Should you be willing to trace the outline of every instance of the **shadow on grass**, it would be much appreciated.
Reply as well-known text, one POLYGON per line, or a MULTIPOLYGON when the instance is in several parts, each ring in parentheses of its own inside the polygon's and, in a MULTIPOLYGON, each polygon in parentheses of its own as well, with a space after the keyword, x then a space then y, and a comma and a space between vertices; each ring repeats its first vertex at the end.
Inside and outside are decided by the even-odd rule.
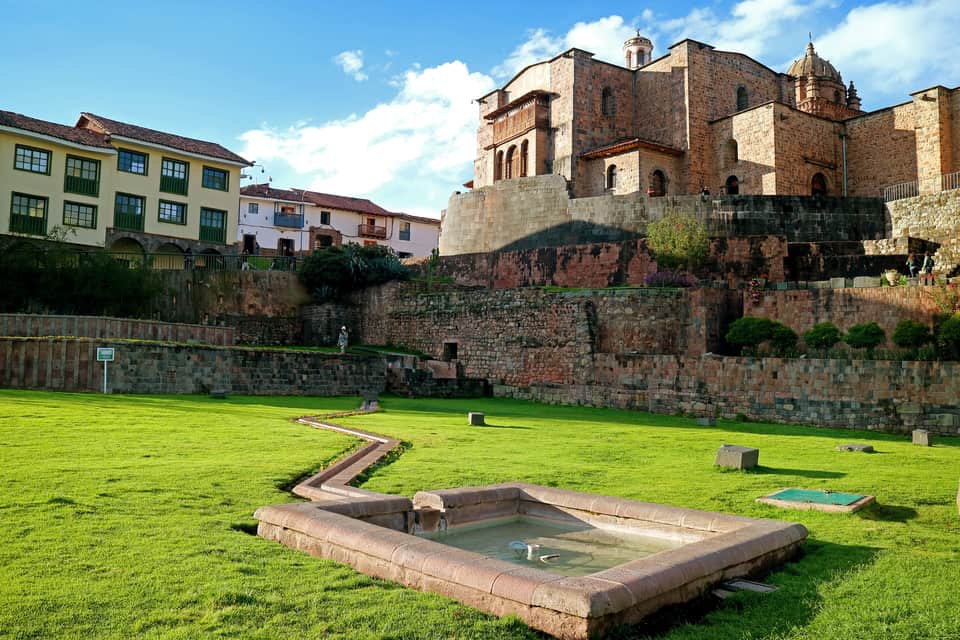
POLYGON ((492 424, 488 422, 478 428, 510 429, 519 430, 529 430, 532 428, 527 426, 511 425, 502 425, 492 424))
POLYGON ((408 441, 401 441, 399 445, 392 450, 377 462, 361 472, 350 484, 351 486, 360 487, 379 470, 395 462, 405 452, 413 447, 412 443, 408 441))
POLYGON ((258 522, 256 521, 252 521, 250 522, 236 522, 230 524, 230 529, 239 532, 254 536, 257 536, 258 522))
POLYGON ((804 628, 822 609, 821 584, 837 580, 841 575, 873 562, 880 549, 858 545, 845 545, 808 539, 801 557, 795 562, 788 563, 775 572, 764 575, 752 575, 752 579, 774 583, 779 590, 769 593, 740 592, 728 600, 721 600, 709 593, 687 604, 669 606, 644 619, 639 625, 619 627, 604 637, 608 640, 638 640, 661 637, 677 630, 679 637, 757 637, 784 637, 792 630, 804 628), (695 629, 680 629, 688 624, 695 629))
POLYGON ((786 468, 770 467, 759 465, 753 468, 745 470, 747 473, 761 475, 785 475, 809 478, 839 478, 844 477, 848 474, 841 472, 826 471, 813 469, 802 469, 786 468))
POLYGON ((861 519, 873 521, 896 522, 902 523, 915 518, 918 516, 918 512, 911 507, 891 505, 885 505, 877 503, 874 503, 856 513, 861 519))

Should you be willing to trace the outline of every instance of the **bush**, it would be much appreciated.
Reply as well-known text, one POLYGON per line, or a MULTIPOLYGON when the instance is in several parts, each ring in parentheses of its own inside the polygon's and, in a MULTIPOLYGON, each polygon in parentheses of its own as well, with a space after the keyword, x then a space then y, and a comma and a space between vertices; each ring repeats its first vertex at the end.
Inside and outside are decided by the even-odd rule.
POLYGON ((692 278, 679 272, 673 271, 661 271, 654 273, 648 274, 645 279, 645 286, 655 288, 674 288, 681 287, 685 288, 694 286, 697 282, 692 278))
POLYGON ((960 312, 945 320, 940 326, 937 335, 936 341, 942 352, 943 359, 951 359, 955 360, 960 359, 960 312))
POLYGON ((766 318, 746 316, 732 322, 725 336, 726 342, 739 347, 756 347, 772 338, 779 323, 766 318))
POLYGON ((667 267, 689 266, 694 267, 702 263, 708 254, 709 240, 705 227, 699 220, 690 216, 676 213, 669 213, 659 220, 647 225, 647 245, 660 266, 667 267))
POLYGON ((892 336, 892 340, 897 346, 908 349, 915 349, 931 341, 932 337, 930 329, 926 324, 907 319, 899 321, 892 336))
POLYGON ((842 340, 842 335, 839 329, 833 324, 829 322, 825 322, 816 324, 809 330, 803 334, 804 341, 807 346, 812 349, 823 350, 829 349, 842 340))
POLYGON ((774 350, 779 355, 788 355, 790 351, 795 349, 798 339, 798 335, 791 328, 776 322, 770 338, 770 343, 774 350))
POLYGON ((845 338, 846 343, 852 347, 857 348, 863 348, 871 351, 876 347, 885 341, 885 332, 877 323, 873 322, 854 325, 849 329, 845 338))
POLYGON ((393 249, 380 245, 361 246, 354 244, 349 244, 342 247, 333 247, 317 250, 303 260, 298 275, 301 282, 314 296, 315 300, 320 301, 344 296, 351 291, 395 280, 405 280, 410 276, 407 268, 403 266, 393 249))

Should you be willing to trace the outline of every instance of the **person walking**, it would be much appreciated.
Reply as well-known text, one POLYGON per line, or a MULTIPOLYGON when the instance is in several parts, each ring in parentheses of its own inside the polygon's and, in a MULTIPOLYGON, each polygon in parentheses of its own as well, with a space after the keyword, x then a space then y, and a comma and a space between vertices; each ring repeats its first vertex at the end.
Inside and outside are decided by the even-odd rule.
POLYGON ((923 262, 921 268, 923 284, 934 285, 933 270, 935 263, 933 257, 927 252, 925 252, 923 262))
POLYGON ((915 278, 919 270, 920 266, 914 253, 910 253, 906 261, 906 265, 908 269, 910 279, 911 278, 915 278))
POLYGON ((337 342, 341 354, 344 353, 348 345, 349 336, 346 326, 342 326, 339 335, 337 342))

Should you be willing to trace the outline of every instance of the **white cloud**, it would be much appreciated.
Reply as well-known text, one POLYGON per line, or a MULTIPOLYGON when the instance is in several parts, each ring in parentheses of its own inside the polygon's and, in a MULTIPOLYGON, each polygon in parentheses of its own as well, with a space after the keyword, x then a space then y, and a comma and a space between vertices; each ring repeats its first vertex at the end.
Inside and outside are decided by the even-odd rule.
POLYGON ((350 51, 343 51, 332 59, 346 74, 351 76, 358 82, 365 81, 368 77, 362 70, 364 66, 363 54, 363 50, 354 50, 350 51))
POLYGON ((938 83, 954 86, 958 79, 956 60, 960 59, 960 41, 956 38, 960 30, 960 17, 956 0, 918 0, 913 2, 895 4, 887 2, 852 9, 838 27, 817 41, 817 48, 830 58, 847 80, 854 79, 864 99, 869 99, 871 89, 904 101, 908 93, 938 83))
MULTIPOLYGON (((472 174, 470 164, 475 154, 477 118, 477 106, 471 101, 495 88, 492 79, 483 74, 470 72, 464 63, 455 61, 420 70, 410 70, 403 75, 399 92, 391 101, 377 105, 365 113, 316 125, 300 123, 283 130, 264 128, 248 131, 241 136, 245 145, 242 153, 270 166, 285 163, 304 178, 300 186, 322 191, 350 195, 370 195, 382 188, 392 187, 391 182, 417 181, 420 192, 443 185, 443 203, 450 191, 472 174)), ((384 201, 383 206, 399 208, 403 204, 384 201)))

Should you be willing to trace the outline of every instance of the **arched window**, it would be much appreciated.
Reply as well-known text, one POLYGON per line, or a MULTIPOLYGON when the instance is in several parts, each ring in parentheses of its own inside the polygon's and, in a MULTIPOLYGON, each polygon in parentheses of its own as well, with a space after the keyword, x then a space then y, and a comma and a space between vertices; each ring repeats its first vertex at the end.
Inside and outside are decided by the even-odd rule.
POLYGON ((725 184, 725 193, 729 195, 739 195, 739 181, 736 175, 731 175, 726 179, 725 184))
POLYGON ((627 50, 626 55, 626 65, 628 68, 632 68, 632 51, 627 50))
POLYGON ((736 97, 736 110, 741 111, 747 108, 749 103, 748 93, 746 88, 742 86, 737 88, 736 97))
POLYGON ((841 94, 839 90, 835 90, 834 93, 834 102, 837 104, 841 104, 841 94))
POLYGON ((666 195, 666 185, 667 181, 664 172, 658 169, 653 171, 651 175, 650 187, 648 189, 648 196, 653 197, 658 197, 666 195))
POLYGON ((828 191, 827 181, 824 175, 818 172, 811 178, 811 195, 818 196, 827 195, 828 191))
POLYGON ((602 115, 607 117, 615 115, 616 111, 616 106, 614 94, 608 86, 602 89, 601 100, 601 107, 602 115))
POLYGON ((606 175, 606 189, 614 189, 616 186, 617 170, 616 165, 611 165, 607 168, 606 175))
POLYGON ((521 144, 520 151, 520 167, 519 174, 522 178, 528 175, 528 141, 524 140, 521 144))
POLYGON ((509 179, 513 178, 515 174, 516 150, 516 146, 511 146, 507 151, 505 158, 504 171, 504 178, 509 179))
POLYGON ((494 173, 494 181, 501 180, 503 177, 503 173, 504 155, 503 151, 498 151, 495 158, 494 173))
POLYGON ((724 169, 732 166, 738 162, 738 144, 736 140, 731 138, 723 145, 721 160, 721 165, 724 169))

